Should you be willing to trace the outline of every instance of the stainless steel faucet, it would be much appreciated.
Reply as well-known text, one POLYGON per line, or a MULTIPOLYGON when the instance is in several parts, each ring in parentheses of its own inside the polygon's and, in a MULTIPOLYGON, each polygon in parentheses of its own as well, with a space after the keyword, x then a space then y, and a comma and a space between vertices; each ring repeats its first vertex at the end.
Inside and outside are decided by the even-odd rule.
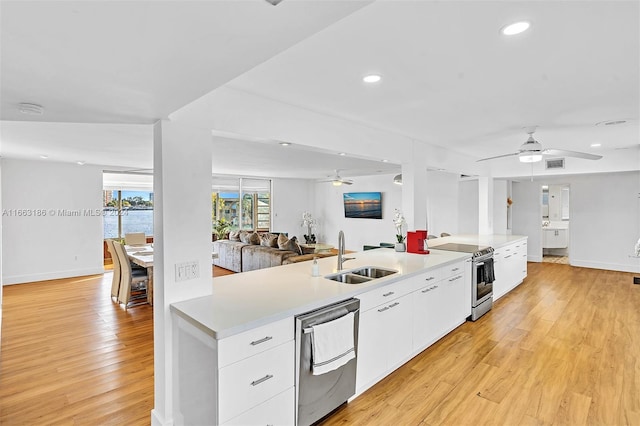
POLYGON ((345 258, 344 255, 345 247, 344 238, 344 234, 342 230, 339 231, 338 240, 338 251, 337 270, 339 271, 343 269, 343 262, 353 259, 354 258, 345 258))

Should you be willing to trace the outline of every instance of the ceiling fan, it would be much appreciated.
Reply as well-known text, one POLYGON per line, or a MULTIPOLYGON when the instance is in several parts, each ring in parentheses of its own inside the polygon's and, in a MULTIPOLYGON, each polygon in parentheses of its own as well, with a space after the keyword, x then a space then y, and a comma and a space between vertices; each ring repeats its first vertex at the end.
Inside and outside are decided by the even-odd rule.
POLYGON ((353 184, 353 181, 346 179, 341 178, 339 174, 339 170, 334 171, 336 172, 334 177, 328 180, 324 180, 319 182, 331 182, 334 186, 349 185, 353 184))
POLYGON ((476 161, 477 162, 512 156, 518 156, 521 162, 530 163, 541 161, 543 155, 576 157, 584 159, 595 160, 601 159, 602 155, 597 155, 574 151, 555 149, 543 149, 541 144, 534 139, 533 135, 535 131, 535 127, 533 128, 529 128, 527 133, 529 136, 526 142, 520 146, 518 152, 485 158, 476 161))

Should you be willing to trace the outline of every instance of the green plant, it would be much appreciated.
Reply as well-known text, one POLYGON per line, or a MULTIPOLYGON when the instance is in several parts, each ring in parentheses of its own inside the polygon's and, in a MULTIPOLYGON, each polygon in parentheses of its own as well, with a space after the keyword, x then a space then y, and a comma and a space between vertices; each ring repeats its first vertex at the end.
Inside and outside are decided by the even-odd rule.
POLYGON ((225 218, 221 218, 215 221, 214 220, 213 229, 213 233, 216 235, 217 239, 223 239, 226 235, 230 228, 230 223, 226 221, 226 219, 225 218))

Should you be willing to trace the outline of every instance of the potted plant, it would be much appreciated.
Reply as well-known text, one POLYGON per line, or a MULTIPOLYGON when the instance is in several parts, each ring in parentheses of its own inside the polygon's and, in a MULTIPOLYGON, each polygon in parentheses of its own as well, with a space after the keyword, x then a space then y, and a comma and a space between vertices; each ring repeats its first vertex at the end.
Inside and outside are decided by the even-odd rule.
POLYGON ((307 244, 316 244, 316 238, 312 231, 316 227, 317 223, 316 219, 312 217, 311 213, 307 212, 303 212, 302 217, 302 221, 301 225, 307 227, 307 234, 304 235, 306 245, 307 244))
POLYGON ((397 241, 395 245, 395 250, 398 252, 403 252, 406 250, 405 239, 406 238, 402 231, 402 226, 406 223, 405 219, 400 210, 396 209, 395 210, 393 221, 396 229, 396 239, 397 241))
POLYGON ((225 218, 221 218, 215 221, 214 220, 213 229, 213 234, 215 235, 216 239, 217 240, 224 239, 226 236, 230 228, 230 224, 225 218))

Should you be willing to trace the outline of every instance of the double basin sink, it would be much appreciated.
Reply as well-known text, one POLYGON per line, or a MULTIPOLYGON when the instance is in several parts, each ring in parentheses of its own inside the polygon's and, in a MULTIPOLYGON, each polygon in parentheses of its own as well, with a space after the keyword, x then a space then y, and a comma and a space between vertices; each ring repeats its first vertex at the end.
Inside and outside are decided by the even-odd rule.
POLYGON ((396 273, 398 271, 384 268, 374 267, 369 266, 341 272, 325 276, 325 278, 347 284, 359 284, 371 281, 372 280, 385 277, 396 273))

